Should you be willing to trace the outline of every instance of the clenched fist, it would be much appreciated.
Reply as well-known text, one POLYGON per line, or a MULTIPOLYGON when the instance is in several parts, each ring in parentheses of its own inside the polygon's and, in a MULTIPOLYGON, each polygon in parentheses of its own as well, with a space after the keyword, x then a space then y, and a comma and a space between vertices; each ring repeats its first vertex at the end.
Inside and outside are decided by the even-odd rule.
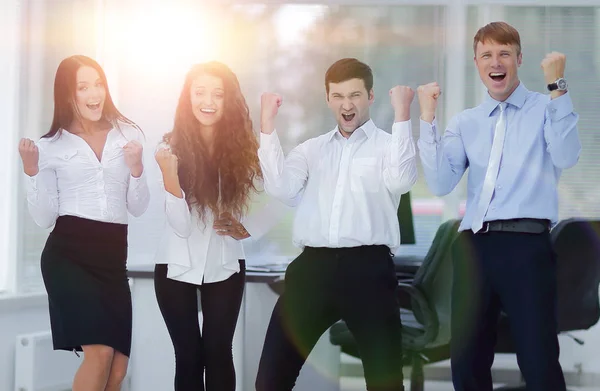
POLYGON ((20 139, 19 148, 19 153, 21 157, 23 164, 24 171, 28 176, 32 176, 36 175, 39 171, 39 150, 34 141, 26 138, 20 139))
POLYGON ((183 198, 183 195, 179 181, 178 172, 178 157, 171 152, 170 148, 162 148, 155 153, 155 157, 163 176, 165 190, 179 198, 183 198))
POLYGON ((431 123, 435 117, 435 113, 437 106, 438 99, 441 94, 441 89, 437 82, 433 82, 428 84, 419 86, 417 90, 421 114, 421 119, 426 122, 431 123))
POLYGON ((142 155, 143 149, 142 145, 137 141, 134 140, 129 142, 125 145, 123 147, 125 162, 127 166, 130 170, 132 176, 136 178, 140 177, 142 175, 143 171, 142 155))
POLYGON ((389 91, 391 103, 394 109, 395 113, 395 122, 406 121, 410 119, 410 106, 414 98, 414 91, 410 87, 406 86, 401 86, 399 85, 394 87, 389 91))
POLYGON ((155 155, 155 158, 164 177, 173 175, 177 176, 178 168, 178 160, 177 156, 172 153, 170 149, 164 148, 157 151, 155 155))
POLYGON ((272 93, 263 93, 261 97, 261 130, 263 133, 270 134, 274 131, 274 120, 282 103, 282 98, 280 95, 272 93))
POLYGON ((551 52, 543 59, 541 63, 541 67, 543 70, 546 83, 550 84, 554 82, 559 78, 565 77, 564 76, 566 61, 566 57, 564 54, 557 52, 551 52))

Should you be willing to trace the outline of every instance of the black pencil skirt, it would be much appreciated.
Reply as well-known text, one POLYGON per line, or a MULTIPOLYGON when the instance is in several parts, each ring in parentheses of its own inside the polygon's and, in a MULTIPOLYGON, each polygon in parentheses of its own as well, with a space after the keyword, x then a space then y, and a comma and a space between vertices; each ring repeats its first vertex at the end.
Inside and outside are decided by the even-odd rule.
POLYGON ((48 296, 53 345, 55 350, 82 351, 82 345, 104 345, 109 346, 129 357, 131 346, 132 324, 132 311, 131 294, 126 273, 127 245, 127 224, 106 223, 72 216, 60 216, 47 241, 41 257, 41 269, 48 296))

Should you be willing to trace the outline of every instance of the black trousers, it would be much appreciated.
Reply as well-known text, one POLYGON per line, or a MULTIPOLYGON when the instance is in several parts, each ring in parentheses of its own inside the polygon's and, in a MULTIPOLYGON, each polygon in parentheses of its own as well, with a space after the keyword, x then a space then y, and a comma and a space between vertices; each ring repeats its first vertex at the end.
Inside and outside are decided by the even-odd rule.
POLYGON ((240 272, 233 275, 225 281, 195 285, 166 278, 168 265, 156 264, 154 284, 158 304, 173 343, 176 362, 175 391, 235 391, 236 380, 232 354, 232 343, 242 299, 245 280, 245 262, 240 260, 240 272), (200 298, 203 315, 202 333, 199 328, 197 291, 200 290, 200 298))
POLYGON ((557 303, 556 258, 552 248, 549 233, 535 234, 504 232, 491 232, 483 234, 473 234, 471 230, 460 233, 453 247, 454 277, 452 300, 452 320, 451 362, 454 387, 458 391, 492 391, 491 367, 494 359, 494 348, 496 340, 496 332, 500 311, 504 311, 508 317, 512 336, 516 346, 518 363, 529 391, 565 391, 565 382, 559 362, 559 347, 557 335, 557 303))
POLYGON ((368 391, 394 391, 403 390, 401 332, 401 324, 396 294, 397 280, 389 248, 385 246, 364 246, 353 248, 306 248, 288 267, 285 278, 285 290, 275 306, 265 339, 256 382, 256 390, 261 391, 288 391, 293 389, 299 373, 307 357, 322 334, 336 321, 343 319, 356 340, 362 360, 368 391))

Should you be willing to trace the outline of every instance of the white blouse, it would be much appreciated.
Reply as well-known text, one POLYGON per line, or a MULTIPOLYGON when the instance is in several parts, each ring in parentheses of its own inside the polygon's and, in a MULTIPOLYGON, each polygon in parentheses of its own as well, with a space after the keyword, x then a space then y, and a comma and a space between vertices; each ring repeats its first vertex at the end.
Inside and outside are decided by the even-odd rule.
POLYGON ((229 236, 219 236, 213 227, 214 217, 209 209, 204 224, 195 208, 190 211, 183 192, 183 198, 178 198, 165 190, 161 174, 159 181, 165 197, 165 209, 167 226, 155 258, 155 264, 168 264, 167 277, 179 281, 198 285, 222 281, 240 271, 239 260, 245 259, 243 244, 258 240, 275 226, 291 208, 274 199, 270 199, 264 206, 258 208, 256 197, 251 197, 250 204, 250 213, 240 221, 251 236, 239 241, 229 236))
POLYGON ((34 177, 24 174, 27 194, 28 209, 36 224, 43 228, 49 228, 54 225, 58 216, 70 215, 98 221, 124 224, 128 223, 128 212, 137 217, 143 214, 147 209, 150 196, 144 172, 139 178, 132 177, 124 159, 123 146, 134 139, 143 144, 143 136, 138 130, 130 126, 121 125, 121 130, 114 128, 109 131, 100 162, 88 143, 80 137, 65 130, 50 138, 42 138, 36 144, 39 150, 39 172, 34 177))

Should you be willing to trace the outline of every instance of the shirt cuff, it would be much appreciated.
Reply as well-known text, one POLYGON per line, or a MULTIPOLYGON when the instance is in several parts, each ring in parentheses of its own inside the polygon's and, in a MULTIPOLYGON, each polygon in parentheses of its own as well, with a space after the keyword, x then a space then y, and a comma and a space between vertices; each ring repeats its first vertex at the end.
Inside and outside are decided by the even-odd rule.
POLYGON ((252 235, 248 237, 240 240, 240 243, 243 245, 251 245, 256 242, 253 236, 252 235))
POLYGON ((130 174, 130 183, 134 184, 135 186, 139 186, 143 181, 144 183, 146 179, 145 174, 146 169, 144 166, 144 168, 141 175, 138 177, 137 178, 130 174))
POLYGON ((437 134, 437 121, 435 117, 431 124, 421 119, 420 120, 420 137, 421 141, 430 144, 434 144, 439 142, 439 138, 437 134))
POLYGON ((276 130, 275 130, 270 134, 262 133, 261 131, 260 136, 260 148, 263 149, 276 149, 280 147, 280 141, 276 130))
POLYGON ((400 138, 410 138, 412 134, 411 124, 411 120, 409 119, 410 120, 399 122, 395 122, 392 127, 392 134, 395 135, 397 134, 400 138))
POLYGON ((185 193, 182 189, 181 191, 182 195, 182 199, 165 190, 166 198, 166 202, 173 204, 185 203, 187 208, 187 202, 185 197, 185 193))
POLYGON ((35 176, 30 176, 24 173, 23 173, 26 189, 28 191, 34 191, 34 192, 38 190, 37 181, 37 177, 38 179, 39 171, 38 174, 34 175, 35 176))
POLYGON ((569 115, 573 112, 573 104, 569 92, 566 93, 554 99, 551 99, 547 105, 547 110, 551 121, 558 121, 564 118, 569 115))

